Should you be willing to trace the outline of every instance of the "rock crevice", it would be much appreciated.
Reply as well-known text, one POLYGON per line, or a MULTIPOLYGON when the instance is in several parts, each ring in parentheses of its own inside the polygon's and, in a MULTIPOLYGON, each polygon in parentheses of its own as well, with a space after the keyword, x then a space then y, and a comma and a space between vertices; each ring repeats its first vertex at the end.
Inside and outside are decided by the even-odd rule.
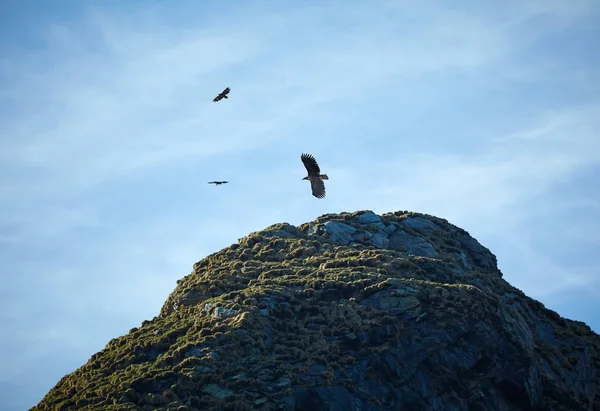
POLYGON ((297 227, 282 222, 250 235, 194 264, 194 270, 180 281, 161 309, 160 315, 110 342, 86 364, 61 380, 33 410, 87 409, 92 410, 387 410, 410 409, 455 410, 599 410, 600 337, 582 323, 565 319, 504 281, 493 254, 465 231, 437 217, 404 211, 379 215, 367 210, 353 213, 329 214, 297 227))

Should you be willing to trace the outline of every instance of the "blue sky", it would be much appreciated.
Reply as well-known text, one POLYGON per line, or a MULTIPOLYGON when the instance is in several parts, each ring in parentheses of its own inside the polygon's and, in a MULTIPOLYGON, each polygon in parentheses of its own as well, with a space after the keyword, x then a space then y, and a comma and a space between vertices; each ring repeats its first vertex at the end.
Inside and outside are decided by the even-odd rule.
POLYGON ((596 255, 600 245, 600 70, 600 6, 595 0, 475 1, 171 1, 76 1, 44 2, 4 0, 0 5, 0 310, 0 393, 5 411, 33 407, 61 377, 77 368, 109 341, 157 314, 178 279, 191 272, 193 263, 251 232, 282 221, 297 225, 326 213, 370 209, 378 213, 403 210, 431 213, 465 229, 496 255, 505 279, 565 317, 585 322, 600 332, 600 265, 596 255), (312 198, 300 157, 301 152, 312 153, 329 176, 326 200, 312 198), (227 85, 232 89, 229 100, 214 105, 211 99, 227 85), (230 180, 230 185, 214 187, 207 181, 230 180))

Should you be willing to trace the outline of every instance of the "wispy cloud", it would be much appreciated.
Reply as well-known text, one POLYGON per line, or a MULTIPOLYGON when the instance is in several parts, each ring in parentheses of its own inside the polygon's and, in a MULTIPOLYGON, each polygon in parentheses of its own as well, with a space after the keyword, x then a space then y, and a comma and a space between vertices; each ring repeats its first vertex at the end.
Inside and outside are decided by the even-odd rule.
MULTIPOLYGON (((167 296, 196 261, 249 233, 281 220, 297 225, 325 213, 369 208, 379 212, 407 209, 435 214, 465 228, 496 254, 507 279, 530 295, 551 302, 569 292, 598 296, 597 264, 584 254, 598 245, 597 231, 585 230, 597 221, 599 193, 586 182, 598 176, 600 145, 597 135, 600 106, 596 86, 598 62, 586 54, 599 10, 593 1, 528 1, 498 5, 469 2, 451 7, 438 2, 385 1, 370 3, 256 3, 235 7, 208 2, 111 8, 106 5, 78 9, 71 20, 40 16, 32 35, 44 46, 36 49, 11 44, 0 56, 0 254, 7 274, 0 286, 2 305, 0 325, 12 339, 0 339, 1 381, 23 381, 32 374, 41 375, 17 409, 32 405, 64 374, 83 362, 109 340, 157 313, 167 296), (298 154, 311 151, 329 176, 327 200, 312 198, 298 154), (233 88, 230 100, 216 104, 211 99, 226 86, 233 88), (212 187, 205 182, 222 178, 232 182, 226 187, 212 187), (61 348, 64 361, 57 363, 50 359, 61 348), (42 362, 53 368, 37 372, 42 362)), ((581 310, 578 318, 594 319, 581 310)))
MULTIPOLYGON (((589 227, 589 220, 577 221, 568 213, 580 211, 583 205, 591 215, 597 215, 598 208, 594 206, 595 200, 600 198, 600 192, 592 186, 583 187, 584 193, 589 195, 589 189, 593 189, 592 198, 573 193, 575 197, 568 202, 560 197, 564 190, 555 186, 562 184, 578 184, 582 173, 589 172, 590 166, 600 166, 600 141, 597 137, 600 114, 600 105, 545 113, 537 119, 533 119, 531 129, 516 132, 504 137, 490 137, 488 148, 479 153, 466 155, 455 153, 432 155, 399 154, 378 165, 378 184, 371 189, 362 190, 378 211, 384 212, 404 204, 402 208, 422 211, 447 218, 453 223, 468 229, 485 244, 488 239, 499 247, 490 247, 499 257, 501 267, 507 265, 506 278, 536 298, 542 298, 571 289, 595 290, 595 296, 600 297, 597 279, 597 264, 592 260, 565 260, 551 252, 551 243, 539 248, 539 236, 551 235, 554 243, 568 247, 572 243, 574 233, 576 242, 591 249, 600 239, 589 227), (553 219, 553 215, 569 219, 557 230, 551 229, 559 225, 553 219), (545 218, 540 221, 531 221, 541 215, 545 218)), ((346 170, 355 187, 368 187, 371 177, 351 170, 346 170)))

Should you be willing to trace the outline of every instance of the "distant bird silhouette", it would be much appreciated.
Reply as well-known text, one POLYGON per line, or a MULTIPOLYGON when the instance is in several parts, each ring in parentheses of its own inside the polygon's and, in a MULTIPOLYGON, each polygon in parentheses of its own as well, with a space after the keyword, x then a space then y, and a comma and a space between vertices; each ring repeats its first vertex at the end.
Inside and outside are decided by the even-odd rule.
POLYGON ((228 95, 230 91, 230 89, 231 88, 227 87, 219 94, 213 99, 213 102, 217 102, 224 98, 227 99, 228 99, 228 95))
POLYGON ((301 156, 301 159, 309 174, 301 180, 309 180, 311 184, 312 195, 318 198, 325 198, 325 186, 323 180, 328 180, 327 174, 320 174, 320 168, 316 160, 312 155, 303 153, 301 156))
POLYGON ((211 181, 213 182, 208 182, 208 184, 215 184, 215 186, 218 186, 219 185, 228 183, 228 181, 211 181))

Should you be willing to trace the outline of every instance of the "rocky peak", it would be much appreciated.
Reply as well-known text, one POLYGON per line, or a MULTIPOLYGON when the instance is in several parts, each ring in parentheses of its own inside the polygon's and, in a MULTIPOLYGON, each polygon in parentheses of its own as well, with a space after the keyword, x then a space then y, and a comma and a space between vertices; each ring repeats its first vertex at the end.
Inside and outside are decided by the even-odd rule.
POLYGON ((313 223, 304 224, 301 228, 304 233, 311 235, 319 235, 341 244, 359 248, 372 246, 381 249, 393 250, 399 252, 401 256, 418 256, 428 258, 436 258, 455 264, 453 274, 463 274, 474 269, 488 270, 492 271, 501 277, 501 273, 497 268, 496 257, 486 248, 481 245, 465 231, 449 223, 445 220, 424 214, 408 212, 399 212, 387 214, 380 216, 368 210, 354 213, 344 213, 337 215, 326 215, 319 218, 313 223))
POLYGON ((160 315, 112 341, 81 368, 61 380, 35 409, 96 409, 251 410, 394 410, 398 409, 481 410, 599 410, 600 338, 583 323, 566 320, 504 281, 493 254, 463 230, 440 218, 412 212, 398 212, 378 215, 368 210, 351 213, 329 214, 297 227, 282 222, 252 234, 194 264, 194 271, 180 281, 163 306, 160 315))

